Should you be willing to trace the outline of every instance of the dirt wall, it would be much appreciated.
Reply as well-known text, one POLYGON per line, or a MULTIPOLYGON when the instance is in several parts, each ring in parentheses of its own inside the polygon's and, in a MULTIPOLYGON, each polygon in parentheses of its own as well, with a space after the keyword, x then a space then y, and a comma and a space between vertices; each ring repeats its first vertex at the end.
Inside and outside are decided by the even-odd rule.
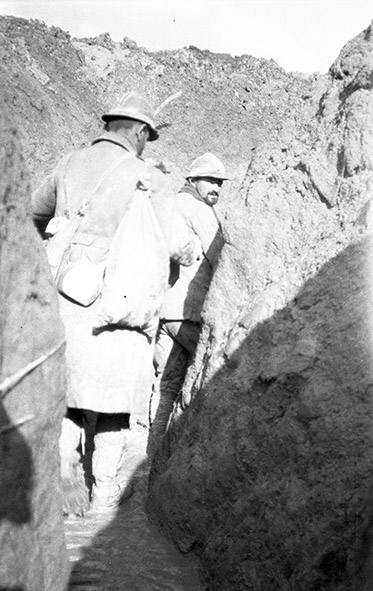
POLYGON ((330 83, 311 118, 294 130, 290 139, 286 134, 256 150, 243 183, 228 211, 226 221, 230 241, 224 248, 204 309, 204 331, 173 416, 171 427, 153 464, 150 486, 149 514, 184 551, 192 549, 201 556, 210 590, 256 589, 347 590, 362 584, 364 533, 370 514, 372 439, 372 243, 368 230, 373 177, 372 144, 372 37, 370 28, 344 47, 330 71, 330 83))
POLYGON ((1 132, 3 140, 0 161, 0 322, 0 589, 22 591, 62 591, 66 588, 69 569, 64 537, 59 468, 58 440, 62 418, 65 410, 65 380, 64 333, 59 319, 56 295, 50 277, 44 248, 31 221, 29 182, 16 130, 8 127, 8 119, 1 117, 1 132))

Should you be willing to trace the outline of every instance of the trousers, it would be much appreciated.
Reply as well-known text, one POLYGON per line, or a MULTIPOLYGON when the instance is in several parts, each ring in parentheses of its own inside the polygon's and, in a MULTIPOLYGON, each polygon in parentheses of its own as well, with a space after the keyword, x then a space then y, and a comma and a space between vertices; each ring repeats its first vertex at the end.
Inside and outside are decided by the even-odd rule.
POLYGON ((96 413, 82 409, 68 409, 63 421, 60 442, 60 449, 62 472, 62 478, 76 472, 78 465, 82 459, 87 487, 91 489, 91 498, 96 504, 109 505, 116 505, 119 501, 121 490, 119 479, 119 473, 126 444, 126 435, 129 428, 129 415, 122 413, 96 413))
POLYGON ((182 387, 188 366, 192 359, 195 352, 201 331, 201 323, 188 320, 177 321, 173 320, 163 320, 160 325, 156 339, 154 355, 154 364, 155 376, 150 403, 150 414, 149 418, 153 439, 158 440, 166 430, 169 418, 174 402, 182 387))

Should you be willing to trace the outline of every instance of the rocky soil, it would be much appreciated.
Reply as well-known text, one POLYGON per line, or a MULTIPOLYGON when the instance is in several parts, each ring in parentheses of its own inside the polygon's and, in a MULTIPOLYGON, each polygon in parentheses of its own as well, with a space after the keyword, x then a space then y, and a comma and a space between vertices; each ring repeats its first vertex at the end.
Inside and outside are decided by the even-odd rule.
POLYGON ((0 551, 0 588, 10 590, 47 591, 63 591, 66 587, 69 573, 61 510, 62 502, 59 473, 58 437, 65 408, 65 391, 64 332, 58 314, 57 296, 49 274, 43 246, 36 235, 30 216, 29 184, 16 130, 6 128, 6 123, 1 113, 2 142, 0 158, 0 274, 2 278, 0 286, 0 551))
POLYGON ((94 39, 73 39, 61 29, 10 17, 0 17, 2 101, 9 123, 17 127, 33 187, 64 153, 93 139, 101 130, 100 114, 123 93, 136 88, 158 106, 161 137, 146 153, 171 161, 173 187, 177 190, 191 161, 203 152, 212 151, 226 163, 229 176, 219 210, 226 227, 227 239, 205 306, 203 335, 181 396, 174 410, 172 426, 153 464, 149 493, 149 515, 183 552, 193 550, 200 556, 210 591, 251 589, 264 590, 344 591, 369 585, 369 535, 372 432, 371 243, 370 237, 373 172, 372 32, 369 27, 344 47, 326 75, 306 76, 285 72, 274 62, 249 56, 235 57, 202 51, 194 47, 152 53, 126 38, 115 44, 106 33, 94 39))
POLYGON ((75 40, 59 28, 49 28, 39 22, 2 16, 0 23, 2 61, 3 99, 8 105, 9 117, 20 130, 26 159, 34 186, 64 153, 91 140, 101 131, 100 115, 125 91, 136 89, 148 97, 156 108, 175 97, 160 110, 159 121, 161 140, 147 147, 147 156, 157 155, 172 163, 174 183, 177 188, 192 160, 209 149, 225 161, 232 180, 230 187, 233 194, 242 181, 253 153, 260 145, 276 137, 284 130, 289 134, 315 110, 311 105, 318 101, 326 83, 323 76, 302 77, 287 73, 274 62, 247 56, 233 58, 226 54, 213 54, 194 47, 152 53, 124 37, 123 43, 114 43, 107 33, 93 39, 75 40))

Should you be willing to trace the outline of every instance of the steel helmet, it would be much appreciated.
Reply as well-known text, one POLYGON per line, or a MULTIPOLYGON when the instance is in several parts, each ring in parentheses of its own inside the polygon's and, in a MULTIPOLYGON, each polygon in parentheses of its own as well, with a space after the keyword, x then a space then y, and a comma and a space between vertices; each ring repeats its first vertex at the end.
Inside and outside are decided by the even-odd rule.
POLYGON ((159 135, 155 125, 155 115, 153 110, 148 101, 136 92, 126 92, 120 99, 117 104, 108 111, 102 115, 102 119, 106 122, 112 119, 123 118, 127 118, 143 122, 149 127, 149 142, 158 139, 159 135))
POLYGON ((228 177, 226 177, 225 168, 222 162, 212 153, 209 152, 195 159, 192 164, 190 171, 186 178, 210 177, 222 180, 228 180, 228 177))

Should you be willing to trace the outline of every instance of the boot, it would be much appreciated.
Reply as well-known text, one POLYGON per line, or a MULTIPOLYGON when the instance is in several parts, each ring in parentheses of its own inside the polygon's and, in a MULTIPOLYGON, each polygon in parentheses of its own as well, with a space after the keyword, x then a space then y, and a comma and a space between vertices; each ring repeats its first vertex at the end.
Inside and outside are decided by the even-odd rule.
POLYGON ((128 429, 128 414, 123 421, 123 415, 108 415, 104 416, 100 413, 97 423, 97 430, 94 440, 94 450, 92 458, 92 470, 94 482, 92 487, 91 504, 91 508, 95 510, 104 510, 117 507, 124 498, 128 498, 133 493, 133 489, 127 486, 128 482, 123 482, 120 477, 120 470, 122 463, 124 452, 126 448, 125 442, 128 429))

